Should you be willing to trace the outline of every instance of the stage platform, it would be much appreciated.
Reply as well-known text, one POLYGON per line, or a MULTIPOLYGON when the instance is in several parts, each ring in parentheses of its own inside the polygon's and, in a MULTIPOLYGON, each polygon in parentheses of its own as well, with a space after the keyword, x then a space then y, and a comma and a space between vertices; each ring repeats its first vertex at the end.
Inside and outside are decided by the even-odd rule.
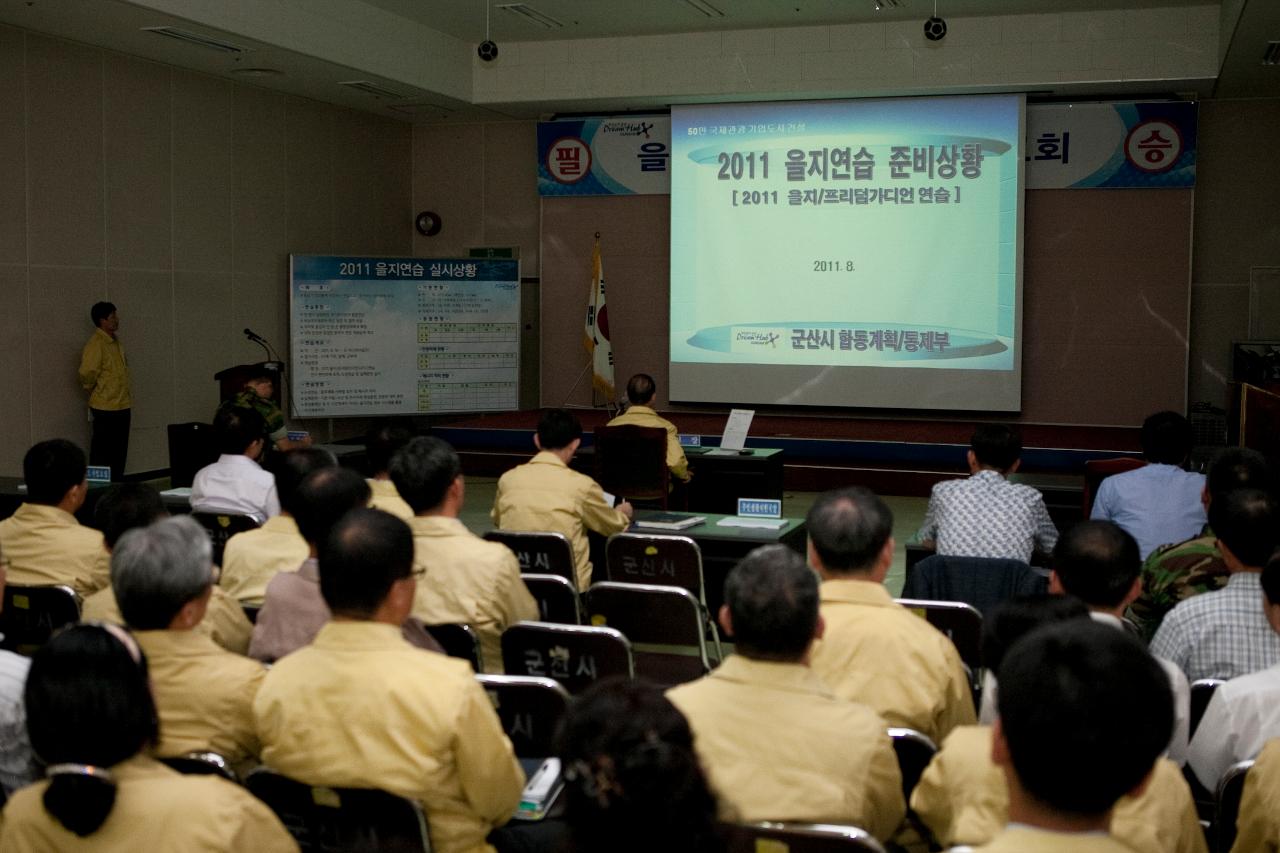
MULTIPOLYGON (((965 456, 973 424, 961 421, 926 421, 782 416, 757 413, 751 425, 748 447, 784 449, 784 487, 790 490, 819 491, 846 485, 864 485, 884 495, 926 496, 934 483, 967 473, 965 456)), ((1055 502, 1078 505, 1086 460, 1139 454, 1138 428, 1019 425, 1024 445, 1020 477, 1047 492, 1061 493, 1055 502)), ((476 475, 495 476, 533 455, 533 436, 539 414, 536 410, 466 416, 434 424, 432 433, 451 443, 464 457, 464 469, 476 475)), ((716 446, 727 416, 665 412, 683 433, 701 435, 704 446, 716 446)), ((591 445, 591 430, 606 423, 608 415, 601 410, 574 410, 585 428, 584 445, 591 445)))

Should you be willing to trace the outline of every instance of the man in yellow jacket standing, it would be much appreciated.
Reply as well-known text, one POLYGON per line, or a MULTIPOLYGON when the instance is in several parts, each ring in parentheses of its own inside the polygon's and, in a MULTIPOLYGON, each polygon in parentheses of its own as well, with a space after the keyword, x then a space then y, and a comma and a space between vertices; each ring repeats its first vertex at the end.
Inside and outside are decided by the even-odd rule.
POLYGON ((112 480, 123 479, 127 455, 131 415, 131 402, 129 373, 122 345, 117 336, 120 323, 115 304, 99 301, 91 309, 91 317, 97 329, 84 347, 78 374, 80 383, 89 394, 89 404, 92 426, 92 437, 89 458, 89 465, 110 466, 112 480))

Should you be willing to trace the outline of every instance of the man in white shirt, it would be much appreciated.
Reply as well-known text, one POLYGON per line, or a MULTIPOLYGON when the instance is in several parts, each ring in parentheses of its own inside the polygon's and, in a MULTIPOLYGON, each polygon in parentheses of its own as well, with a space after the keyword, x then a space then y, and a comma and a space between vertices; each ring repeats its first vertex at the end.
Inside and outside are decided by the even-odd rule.
POLYGON ((1144 456, 1149 465, 1104 479, 1099 487, 1090 518, 1115 522, 1137 540, 1143 561, 1159 546, 1182 541, 1199 534, 1207 520, 1201 497, 1205 484, 1204 475, 1183 470, 1192 448, 1192 430, 1186 418, 1176 412, 1166 411, 1149 416, 1143 423, 1141 438, 1144 456))
MULTIPOLYGON (((1136 541, 1116 524, 1103 521, 1083 521, 1069 528, 1059 540, 1053 555, 1053 570, 1049 585, 1050 593, 1071 595, 1084 602, 1094 620, 1121 630, 1126 630, 1122 618, 1125 609, 1141 593, 1140 562, 1136 541)), ((1179 765, 1185 764, 1190 718, 1190 693, 1187 678, 1175 663, 1156 657, 1169 680, 1174 702, 1174 729, 1167 757, 1179 765)))
POLYGON ((262 468, 258 462, 266 442, 265 424, 261 416, 254 409, 230 407, 219 410, 214 419, 214 433, 220 455, 218 460, 197 472, 192 485, 191 505, 194 512, 223 512, 250 515, 260 524, 280 513, 280 507, 274 476, 262 468))
MULTIPOLYGON (((1207 708, 1190 746, 1189 762, 1198 779, 1208 790, 1213 791, 1226 770, 1234 763, 1255 758, 1269 739, 1280 738, 1280 664, 1227 681, 1216 690, 1207 708)), ((1271 557, 1262 574, 1263 597, 1260 603, 1273 630, 1280 634, 1280 553, 1271 557)))

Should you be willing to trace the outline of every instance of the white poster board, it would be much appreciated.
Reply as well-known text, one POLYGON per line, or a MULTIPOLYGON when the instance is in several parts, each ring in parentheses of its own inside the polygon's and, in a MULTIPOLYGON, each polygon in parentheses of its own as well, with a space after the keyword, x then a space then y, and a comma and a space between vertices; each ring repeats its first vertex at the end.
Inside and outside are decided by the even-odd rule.
POLYGON ((290 329, 292 372, 292 414, 298 418, 370 416, 516 410, 518 406, 520 303, 518 260, 392 258, 292 255, 290 261, 290 329))

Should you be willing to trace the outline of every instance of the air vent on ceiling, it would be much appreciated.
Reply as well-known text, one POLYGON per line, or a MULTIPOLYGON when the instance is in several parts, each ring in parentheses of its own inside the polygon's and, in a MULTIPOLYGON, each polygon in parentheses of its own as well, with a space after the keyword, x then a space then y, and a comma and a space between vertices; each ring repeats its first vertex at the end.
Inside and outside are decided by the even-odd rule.
POLYGON ((1263 55, 1262 64, 1270 66, 1280 65, 1280 41, 1269 41, 1263 55))
POLYGON ((248 52, 250 48, 209 35, 167 26, 145 27, 141 30, 218 52, 238 54, 248 52))
POLYGON ((509 4, 498 4, 495 8, 517 15, 548 29, 556 29, 561 28, 565 25, 560 21, 547 15, 525 3, 511 3, 509 4))
POLYGON ((710 18, 725 17, 724 12, 705 0, 684 0, 685 3, 707 17, 710 18))
POLYGON ((384 98, 402 99, 408 96, 404 93, 393 90, 371 82, 366 80, 355 80, 353 81, 340 81, 338 85, 351 88, 364 93, 375 97, 384 98))

